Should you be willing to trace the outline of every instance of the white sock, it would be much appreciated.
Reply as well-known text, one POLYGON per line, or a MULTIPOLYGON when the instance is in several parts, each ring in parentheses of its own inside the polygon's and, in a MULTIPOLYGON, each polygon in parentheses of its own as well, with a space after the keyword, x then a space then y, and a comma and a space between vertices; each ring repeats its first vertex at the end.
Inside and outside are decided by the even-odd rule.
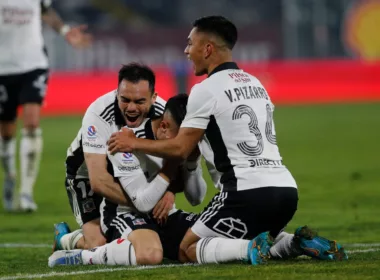
POLYGON ((6 139, 2 138, 1 141, 1 149, 0 154, 5 174, 6 177, 10 178, 15 179, 16 175, 16 167, 15 163, 16 149, 16 139, 14 138, 6 139))
POLYGON ((43 143, 41 134, 43 133, 39 127, 32 132, 28 132, 26 129, 22 129, 22 135, 20 147, 21 178, 21 194, 24 194, 32 196, 33 192, 33 187, 38 173, 43 143))
POLYGON ((66 234, 61 238, 60 242, 63 250, 71 250, 76 249, 76 245, 79 240, 83 237, 83 230, 81 229, 79 229, 67 234, 66 234))
POLYGON ((83 264, 92 264, 113 265, 122 265, 126 266, 137 265, 135 251, 132 243, 125 239, 117 239, 105 245, 89 250, 82 250, 82 258, 83 264))
POLYGON ((249 240, 237 239, 231 239, 216 237, 210 237, 206 238, 203 238, 199 240, 196 246, 196 254, 198 263, 202 264, 215 263, 221 263, 235 261, 239 261, 247 259, 247 255, 248 247, 249 240))
POLYGON ((293 240, 294 234, 290 234, 285 232, 281 232, 276 238, 273 245, 270 250, 270 254, 272 258, 279 259, 294 258, 299 256, 302 255, 302 251, 294 240, 294 238, 293 240))

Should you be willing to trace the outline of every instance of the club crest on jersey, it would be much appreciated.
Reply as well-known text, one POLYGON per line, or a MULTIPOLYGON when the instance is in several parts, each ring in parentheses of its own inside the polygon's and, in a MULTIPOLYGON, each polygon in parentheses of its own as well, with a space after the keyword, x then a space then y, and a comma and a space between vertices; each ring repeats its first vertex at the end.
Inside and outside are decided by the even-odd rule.
POLYGON ((88 127, 87 132, 87 138, 92 139, 96 139, 97 137, 97 130, 95 126, 93 125, 92 125, 88 127))

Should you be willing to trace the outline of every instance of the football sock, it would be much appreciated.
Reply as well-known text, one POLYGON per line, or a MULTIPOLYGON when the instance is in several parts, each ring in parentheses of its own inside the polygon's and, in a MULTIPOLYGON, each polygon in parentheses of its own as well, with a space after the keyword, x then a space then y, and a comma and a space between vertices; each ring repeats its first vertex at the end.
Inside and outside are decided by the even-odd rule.
POLYGON ((89 250, 82 250, 82 258, 83 264, 91 264, 114 265, 122 265, 126 266, 137 265, 136 261, 136 257, 134 248, 131 242, 125 239, 117 239, 105 245, 89 250))
POLYGON ((1 152, 0 154, 6 178, 15 179, 16 175, 15 154, 16 156, 16 139, 14 138, 7 138, 3 137, 5 138, 1 138, 1 152))
POLYGON ((43 143, 42 138, 42 132, 40 128, 36 128, 32 133, 27 130, 22 128, 22 134, 20 150, 21 176, 21 194, 32 196, 33 192, 33 187, 38 173, 41 155, 43 143))
POLYGON ((202 264, 213 263, 222 263, 226 262, 246 260, 247 258, 247 254, 249 241, 241 239, 231 239, 216 237, 209 237, 207 238, 203 238, 199 240, 196 246, 196 254, 198 263, 202 264))
POLYGON ((275 259, 279 259, 294 258, 299 256, 302 255, 302 251, 295 240, 294 239, 294 234, 290 234, 285 232, 281 232, 276 238, 274 242, 274 245, 271 247, 270 252, 271 257, 275 259))
POLYGON ((65 250, 82 249, 80 248, 76 248, 76 245, 78 241, 82 238, 83 238, 83 232, 81 228, 70 233, 63 235, 60 241, 62 249, 65 250))

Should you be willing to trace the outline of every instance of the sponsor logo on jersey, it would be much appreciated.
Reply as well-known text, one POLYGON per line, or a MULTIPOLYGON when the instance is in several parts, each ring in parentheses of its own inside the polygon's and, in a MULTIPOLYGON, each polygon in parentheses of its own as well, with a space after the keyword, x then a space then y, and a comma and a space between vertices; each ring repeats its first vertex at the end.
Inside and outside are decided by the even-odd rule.
POLYGON ((101 144, 97 144, 89 142, 83 142, 82 145, 87 147, 101 149, 105 148, 105 146, 101 144))
POLYGON ((136 165, 134 166, 118 166, 118 170, 122 172, 128 171, 132 171, 137 170, 140 168, 140 165, 136 165))
POLYGON ((95 126, 93 125, 92 125, 88 127, 87 132, 87 138, 92 139, 96 139, 97 137, 97 130, 95 126))
POLYGON ((260 158, 256 159, 249 160, 250 164, 250 167, 283 167, 283 165, 282 160, 272 160, 260 158))

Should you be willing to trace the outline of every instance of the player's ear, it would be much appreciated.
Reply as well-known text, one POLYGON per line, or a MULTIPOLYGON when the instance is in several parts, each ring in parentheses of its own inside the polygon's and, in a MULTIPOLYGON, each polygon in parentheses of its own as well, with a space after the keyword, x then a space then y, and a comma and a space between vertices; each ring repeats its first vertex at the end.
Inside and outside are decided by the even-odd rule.
POLYGON ((157 92, 154 92, 152 95, 152 103, 155 103, 156 102, 157 94, 158 96, 157 92))
POLYGON ((161 121, 160 126, 160 127, 163 131, 164 133, 168 128, 168 123, 165 121, 161 121))
POLYGON ((206 59, 210 57, 212 52, 213 47, 215 47, 210 43, 212 42, 209 42, 205 44, 204 54, 204 58, 206 59))

